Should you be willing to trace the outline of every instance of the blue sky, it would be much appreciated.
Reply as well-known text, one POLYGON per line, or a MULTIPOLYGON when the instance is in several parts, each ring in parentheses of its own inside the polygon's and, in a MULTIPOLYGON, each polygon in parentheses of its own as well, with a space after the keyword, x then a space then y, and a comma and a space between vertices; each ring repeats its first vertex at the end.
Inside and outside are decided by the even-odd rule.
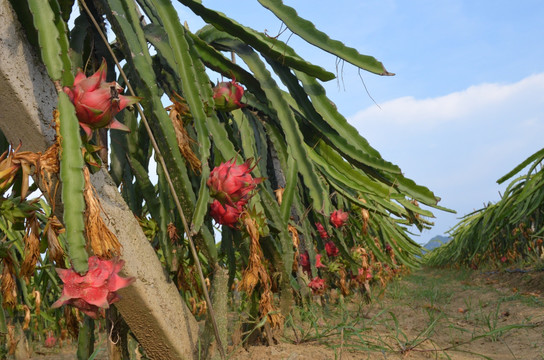
MULTIPOLYGON (((392 1, 347 1, 316 1, 299 0, 284 2, 296 8, 300 16, 312 21, 322 31, 367 55, 371 55, 383 62, 388 71, 396 73, 395 77, 381 77, 365 72, 360 73, 378 108, 367 94, 357 69, 348 64, 338 66, 338 79, 325 84, 329 96, 348 119, 384 158, 400 166, 406 176, 429 188, 442 198, 440 205, 457 210, 457 215, 436 211, 435 228, 423 233, 417 241, 425 242, 433 236, 444 233, 457 223, 459 217, 481 207, 488 201, 496 201, 504 187, 496 185, 496 180, 530 155, 543 147, 544 121, 544 29, 542 22, 544 2, 540 1, 392 1)), ((203 2, 205 6, 221 11, 243 24, 276 36, 282 23, 256 1, 231 2, 215 0, 203 2)), ((300 40, 286 31, 280 37, 296 49, 301 56, 331 71, 337 71, 336 58, 300 40)), ((181 21, 186 20, 193 32, 204 24, 178 3, 181 21)))

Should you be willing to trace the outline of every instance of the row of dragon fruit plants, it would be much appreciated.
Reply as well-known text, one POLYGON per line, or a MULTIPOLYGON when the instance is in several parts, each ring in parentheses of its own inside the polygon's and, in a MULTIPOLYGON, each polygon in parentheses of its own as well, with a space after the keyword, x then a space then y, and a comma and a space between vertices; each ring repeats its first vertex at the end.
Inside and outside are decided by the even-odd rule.
POLYGON ((544 170, 542 166, 544 159, 544 149, 541 149, 527 158, 507 174, 496 181, 501 184, 511 180, 498 202, 488 204, 483 208, 466 215, 460 221, 451 231, 452 240, 443 246, 427 254, 424 260, 429 266, 467 266, 473 269, 478 269, 482 267, 541 267, 544 260, 544 170))
MULTIPOLYGON (((306 288, 317 298, 333 288, 345 295, 358 291, 369 295, 372 283, 381 288, 401 270, 419 266, 420 246, 411 239, 411 231, 431 227, 432 212, 419 205, 443 210, 433 192, 405 177, 399 167, 385 160, 340 114, 318 81, 330 81, 335 75, 301 58, 285 42, 248 28, 194 0, 179 1, 209 24, 194 34, 183 26, 171 1, 98 0, 89 8, 80 3, 80 14, 69 28, 72 1, 52 0, 47 3, 30 0, 17 2, 19 17, 30 16, 33 21, 21 21, 58 91, 58 107, 51 120, 57 130, 56 142, 43 153, 26 152, 5 142, 0 165, 1 214, 0 218, 2 270, 1 287, 3 308, 8 313, 0 322, 10 344, 16 322, 39 338, 76 336, 89 321, 100 321, 111 305, 121 300, 116 291, 138 280, 119 276, 124 263, 122 246, 101 218, 101 206, 89 175, 105 166, 142 228, 152 245, 162 265, 195 315, 204 318, 208 304, 205 295, 217 267, 228 269, 229 284, 245 294, 246 308, 278 330, 306 288), (153 156, 157 162, 157 180, 152 182, 149 170, 153 156), (101 28, 110 27, 113 41, 104 43, 101 28), (232 80, 211 82, 209 70, 232 80), (62 191, 64 212, 59 211, 57 191, 62 191), (39 188, 42 196, 30 198, 26 195, 39 188), (281 90, 275 79, 279 77, 288 91, 281 90), (245 69, 234 62, 236 56, 245 63, 245 69), (193 239, 198 254, 190 252, 193 239), (62 190, 55 180, 61 174, 62 190), (204 277, 196 276, 201 265, 204 277)), ((328 37, 282 2, 260 1, 298 36, 359 68, 380 75, 390 75, 379 61, 328 37)))

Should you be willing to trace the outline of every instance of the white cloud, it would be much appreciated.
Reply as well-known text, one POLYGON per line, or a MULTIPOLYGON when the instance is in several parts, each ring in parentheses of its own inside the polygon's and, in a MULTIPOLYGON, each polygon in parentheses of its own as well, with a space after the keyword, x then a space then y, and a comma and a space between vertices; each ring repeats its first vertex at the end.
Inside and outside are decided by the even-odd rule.
MULTIPOLYGON (((375 106, 360 111, 348 119, 384 158, 400 166, 406 176, 429 188, 442 198, 441 205, 457 210, 459 217, 481 207, 483 203, 499 200, 498 192, 503 191, 505 186, 496 185, 496 180, 508 172, 530 155, 543 147, 542 136, 544 132, 544 73, 533 75, 512 84, 484 84, 472 86, 465 90, 434 98, 418 99, 411 97, 403 97, 380 104, 381 109, 375 106)), ((439 233, 447 230, 457 223, 454 217, 435 211, 436 223, 435 231, 439 233)))
POLYGON ((372 106, 357 113, 350 118, 350 122, 356 126, 366 127, 368 124, 397 125, 436 126, 451 121, 469 120, 471 116, 483 113, 494 113, 499 109, 519 103, 525 105, 534 100, 542 106, 544 99, 544 72, 526 78, 514 84, 484 84, 472 86, 465 90, 434 98, 418 99, 408 96, 395 99, 380 104, 380 108, 372 106))

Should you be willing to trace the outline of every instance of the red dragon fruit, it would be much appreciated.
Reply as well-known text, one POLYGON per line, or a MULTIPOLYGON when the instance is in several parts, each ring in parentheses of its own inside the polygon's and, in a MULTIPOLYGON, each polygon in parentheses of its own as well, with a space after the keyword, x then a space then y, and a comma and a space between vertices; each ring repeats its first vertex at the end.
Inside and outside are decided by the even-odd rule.
POLYGON ((348 213, 341 210, 337 210, 330 214, 330 220, 331 224, 337 228, 344 226, 348 219, 348 213))
POLYGON ((245 90, 233 79, 232 81, 228 82, 221 82, 216 85, 213 89, 213 97, 215 104, 216 109, 227 112, 244 107, 246 105, 241 103, 241 99, 245 90))
POLYGON ((44 342, 44 346, 47 348, 52 348, 56 345, 57 341, 57 340, 53 335, 49 334, 47 338, 46 338, 44 342))
POLYGON ((329 257, 335 257, 338 255, 339 251, 339 250, 336 246, 333 241, 329 241, 325 244, 325 248, 326 252, 329 257))
POLYGON ((310 281, 308 285, 311 289, 314 295, 320 295, 324 293, 325 287, 325 280, 318 277, 315 277, 310 281))
POLYGON ((234 206, 227 204, 222 204, 218 200, 214 200, 210 206, 210 214, 215 221, 220 224, 235 228, 238 223, 242 210, 243 204, 234 204, 234 206))
POLYGON ((315 223, 317 229, 320 236, 323 240, 325 240, 329 238, 329 236, 323 225, 321 223, 317 222, 318 223, 315 223))
POLYGON ((76 76, 72 88, 64 87, 64 91, 74 104, 79 123, 89 138, 93 129, 105 127, 126 131, 130 131, 127 127, 119 122, 114 118, 116 114, 126 107, 139 101, 140 98, 132 96, 124 96, 118 94, 124 89, 116 82, 106 82, 107 66, 104 59, 102 64, 98 70, 90 77, 86 77, 80 69, 76 76))
POLYGON ((223 204, 228 204, 232 205, 236 204, 242 206, 246 204, 250 196, 250 194, 262 180, 262 178, 254 178, 251 174, 252 169, 251 165, 252 159, 248 159, 241 165, 236 165, 234 158, 228 161, 219 165, 212 170, 208 179, 207 184, 210 189, 210 195, 223 204))
POLYGON ((372 278, 372 272, 370 269, 360 268, 358 270, 358 275, 359 276, 355 277, 362 281, 367 280, 371 280, 372 278))
POLYGON ((325 265, 322 264, 321 259, 322 255, 321 254, 317 254, 316 256, 316 260, 315 264, 316 268, 325 268, 325 265))
POLYGON ((311 269, 308 252, 307 251, 299 255, 299 263, 305 273, 310 274, 311 270, 311 269))

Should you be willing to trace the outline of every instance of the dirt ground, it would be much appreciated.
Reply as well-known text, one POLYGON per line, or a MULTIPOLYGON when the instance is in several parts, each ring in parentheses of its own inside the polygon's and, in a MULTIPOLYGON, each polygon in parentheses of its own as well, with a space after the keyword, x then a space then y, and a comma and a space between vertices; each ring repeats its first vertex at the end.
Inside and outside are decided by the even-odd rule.
MULTIPOLYGON (((280 337, 280 343, 270 346, 229 347, 228 360, 318 360, 341 359, 347 360, 372 359, 443 359, 544 360, 544 271, 527 270, 489 271, 421 269, 390 284, 385 292, 373 295, 373 301, 368 305, 359 297, 344 300, 334 296, 323 304, 301 312, 294 317, 287 319, 284 333, 280 337)), ((43 360, 62 360, 75 359, 74 350, 66 347, 62 349, 41 349, 31 358, 43 360)), ((108 359, 105 350, 95 359, 108 359)), ((103 340, 97 346, 103 348, 103 340)))
POLYGON ((299 332, 297 343, 295 336, 286 331, 286 342, 273 346, 259 346, 237 349, 229 359, 272 359, 307 360, 344 359, 489 359, 497 360, 516 359, 530 360, 544 359, 544 271, 496 271, 486 272, 422 269, 391 284, 385 294, 378 296, 369 305, 354 301, 346 306, 351 315, 339 314, 339 306, 332 303, 315 322, 317 330, 308 332, 304 340, 299 332))

